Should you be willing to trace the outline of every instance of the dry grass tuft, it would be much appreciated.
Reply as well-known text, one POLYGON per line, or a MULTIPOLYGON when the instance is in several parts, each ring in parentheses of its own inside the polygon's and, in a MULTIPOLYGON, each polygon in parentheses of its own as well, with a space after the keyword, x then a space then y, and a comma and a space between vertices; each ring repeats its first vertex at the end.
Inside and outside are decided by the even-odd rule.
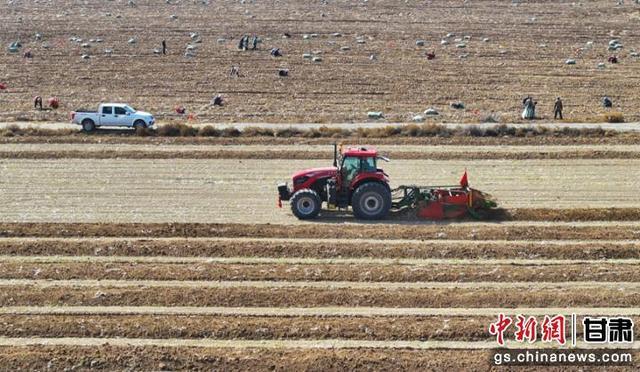
POLYGON ((620 112, 611 112, 609 113, 605 113, 603 116, 603 121, 609 123, 621 123, 625 122, 623 114, 620 112))

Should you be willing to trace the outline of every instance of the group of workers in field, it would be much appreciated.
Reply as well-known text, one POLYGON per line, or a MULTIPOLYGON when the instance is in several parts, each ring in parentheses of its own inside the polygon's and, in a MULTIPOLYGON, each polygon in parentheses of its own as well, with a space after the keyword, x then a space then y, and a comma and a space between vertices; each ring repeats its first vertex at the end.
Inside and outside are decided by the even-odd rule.
MULTIPOLYGON (((534 101, 530 95, 524 98, 522 103, 524 108, 522 114, 522 119, 531 120, 535 119, 535 110, 537 105, 537 101, 534 101)), ((557 96, 554 106, 554 119, 558 119, 563 120, 562 109, 563 111, 563 104, 561 98, 557 96)))
MULTIPOLYGON (((522 119, 528 120, 532 120, 536 118, 535 110, 537 105, 537 101, 534 101, 531 96, 526 96, 522 102, 523 106, 522 119)), ((554 120, 563 120, 563 103, 560 97, 557 97, 554 103, 554 120)), ((608 109, 612 107, 612 100, 608 96, 602 97, 602 103, 603 107, 608 109)))

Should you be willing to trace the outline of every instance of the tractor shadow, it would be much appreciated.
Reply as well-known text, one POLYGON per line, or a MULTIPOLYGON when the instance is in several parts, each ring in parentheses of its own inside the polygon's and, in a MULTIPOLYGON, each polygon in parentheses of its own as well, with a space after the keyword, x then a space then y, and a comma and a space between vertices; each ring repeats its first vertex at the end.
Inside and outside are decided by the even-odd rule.
POLYGON ((506 221, 501 219, 496 215, 484 220, 479 220, 469 217, 453 219, 435 220, 422 219, 418 217, 410 211, 406 211, 391 213, 386 219, 369 221, 356 219, 351 212, 336 210, 331 211, 327 210, 322 210, 316 219, 307 222, 338 224, 351 224, 374 225, 380 224, 387 225, 452 225, 470 223, 499 224, 506 221))

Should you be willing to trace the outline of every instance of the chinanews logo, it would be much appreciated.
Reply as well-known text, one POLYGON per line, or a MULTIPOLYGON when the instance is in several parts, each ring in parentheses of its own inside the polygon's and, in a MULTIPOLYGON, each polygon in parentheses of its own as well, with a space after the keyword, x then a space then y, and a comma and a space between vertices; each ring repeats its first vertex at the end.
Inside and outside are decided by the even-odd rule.
POLYGON ((540 320, 534 316, 516 315, 515 320, 501 312, 496 321, 489 324, 489 334, 496 336, 496 341, 499 346, 505 346, 505 336, 512 328, 514 341, 520 343, 533 343, 537 341, 540 334, 540 341, 544 343, 556 343, 562 347, 567 343, 566 334, 567 325, 571 326, 569 337, 571 344, 575 347, 578 340, 577 334, 578 326, 582 326, 582 340, 587 344, 602 344, 607 343, 611 344, 634 343, 634 323, 632 319, 627 317, 594 317, 586 316, 578 323, 576 314, 572 314, 569 319, 561 314, 552 316, 546 315, 540 320))
POLYGON ((494 353, 492 363, 496 365, 512 364, 512 365, 629 365, 633 362, 631 350, 634 342, 634 321, 627 317, 584 316, 579 320, 575 313, 568 316, 560 314, 537 317, 517 314, 514 318, 499 312, 496 320, 489 324, 488 330, 500 348, 494 353))

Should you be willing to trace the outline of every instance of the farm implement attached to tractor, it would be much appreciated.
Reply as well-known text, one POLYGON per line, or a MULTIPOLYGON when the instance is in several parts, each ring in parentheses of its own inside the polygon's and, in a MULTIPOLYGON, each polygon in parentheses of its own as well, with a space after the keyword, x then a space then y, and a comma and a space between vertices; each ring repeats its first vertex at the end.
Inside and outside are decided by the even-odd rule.
POLYGON ((458 186, 425 186, 403 185, 393 189, 389 186, 389 177, 383 170, 377 167, 377 160, 390 161, 386 157, 380 156, 374 148, 349 148, 339 153, 335 144, 333 167, 307 169, 296 173, 292 177, 292 189, 285 183, 278 185, 278 204, 281 208, 282 201, 289 201, 294 215, 303 220, 315 218, 321 212, 322 204, 326 202, 327 209, 347 209, 350 205, 356 218, 368 220, 384 219, 391 213, 415 211, 416 217, 437 220, 470 216, 477 219, 486 218, 491 210, 497 207, 496 202, 487 194, 469 187, 466 170, 458 186))

